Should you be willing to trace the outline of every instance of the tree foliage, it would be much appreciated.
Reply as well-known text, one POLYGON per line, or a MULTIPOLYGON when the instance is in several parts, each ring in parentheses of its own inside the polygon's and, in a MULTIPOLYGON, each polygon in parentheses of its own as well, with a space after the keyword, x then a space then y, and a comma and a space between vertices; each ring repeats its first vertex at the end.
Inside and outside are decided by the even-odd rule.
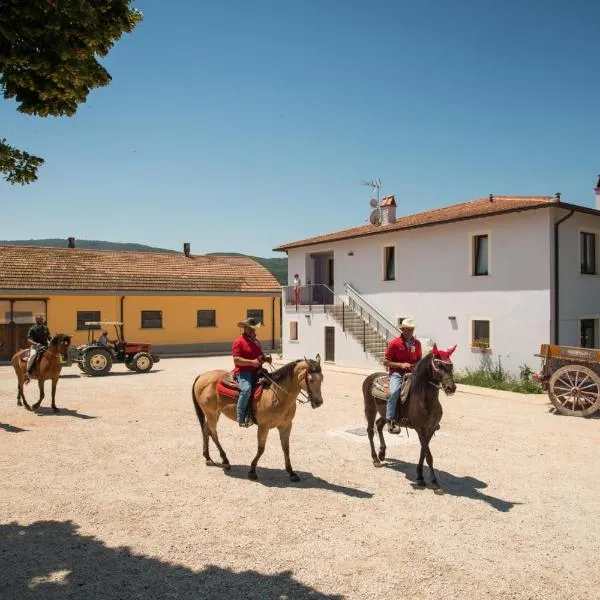
MULTIPOLYGON (((107 55, 123 33, 131 33, 142 18, 141 13, 132 8, 133 0, 0 0, 0 87, 5 99, 15 99, 18 112, 42 117, 53 116, 73 116, 79 105, 85 101, 92 90, 110 84, 111 76, 97 59, 107 55)), ((28 184, 37 179, 37 170, 44 160, 10 146, 4 138, 0 142, 0 172, 9 183, 28 184)))

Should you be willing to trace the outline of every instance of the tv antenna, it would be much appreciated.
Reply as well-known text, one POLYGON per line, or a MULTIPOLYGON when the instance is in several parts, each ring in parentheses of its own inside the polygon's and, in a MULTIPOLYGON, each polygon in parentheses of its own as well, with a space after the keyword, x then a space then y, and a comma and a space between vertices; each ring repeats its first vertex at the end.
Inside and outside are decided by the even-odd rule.
POLYGON ((372 180, 366 181, 362 181, 361 185, 371 188, 376 194, 376 198, 372 198, 370 201, 370 205, 373 210, 372 211, 369 218, 369 222, 373 225, 380 225, 382 221, 381 217, 380 198, 380 191, 382 183, 380 178, 372 180))

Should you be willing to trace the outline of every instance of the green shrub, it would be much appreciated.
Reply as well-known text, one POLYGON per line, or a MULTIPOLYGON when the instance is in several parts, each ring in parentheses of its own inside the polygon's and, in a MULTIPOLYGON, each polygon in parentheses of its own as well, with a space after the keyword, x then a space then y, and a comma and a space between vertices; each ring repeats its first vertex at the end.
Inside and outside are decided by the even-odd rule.
POLYGON ((539 394, 544 393, 540 385, 530 379, 533 371, 528 365, 521 365, 518 379, 514 376, 502 366, 500 356, 494 364, 486 353, 482 358, 480 367, 474 370, 470 369, 466 369, 464 373, 457 373, 455 379, 457 383, 514 392, 532 394, 539 394))

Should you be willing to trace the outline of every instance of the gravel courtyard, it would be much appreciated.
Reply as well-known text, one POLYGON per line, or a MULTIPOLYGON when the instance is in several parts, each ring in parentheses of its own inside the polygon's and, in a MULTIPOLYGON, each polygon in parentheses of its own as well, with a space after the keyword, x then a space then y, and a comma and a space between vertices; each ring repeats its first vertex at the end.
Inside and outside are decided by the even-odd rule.
MULTIPOLYGON (((245 477, 256 448, 256 428, 242 430, 229 420, 220 421, 220 436, 234 469, 229 473, 205 466, 201 451, 201 432, 192 405, 190 389, 196 374, 212 368, 229 368, 229 357, 163 359, 149 375, 133 374, 120 365, 106 378, 86 378, 74 367, 64 369, 56 397, 61 414, 51 413, 48 396, 37 415, 16 406, 15 379, 11 367, 0 367, 0 599, 107 599, 318 599, 409 598, 588 599, 600 597, 600 579, 596 562, 600 556, 600 419, 567 418, 550 413, 546 396, 527 396, 462 389, 452 398, 442 397, 445 414, 431 448, 444 496, 412 487, 419 450, 416 433, 388 436, 388 465, 379 470, 372 467, 364 425, 360 386, 364 376, 325 367, 322 408, 298 407, 291 440, 292 464, 303 480, 290 484, 285 471, 277 431, 271 433, 258 469, 258 483, 245 477)), ((34 382, 26 392, 30 403, 38 396, 34 382)))

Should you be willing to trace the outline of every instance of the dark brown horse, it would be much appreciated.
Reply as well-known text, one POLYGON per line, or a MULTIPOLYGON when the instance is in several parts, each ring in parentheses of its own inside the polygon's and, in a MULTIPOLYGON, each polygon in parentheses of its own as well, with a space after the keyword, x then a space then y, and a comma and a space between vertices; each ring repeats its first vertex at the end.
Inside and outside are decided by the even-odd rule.
POLYGON ((30 378, 38 380, 40 396, 38 402, 31 406, 26 401, 23 390, 26 375, 27 361, 29 350, 20 350, 14 354, 11 361, 18 379, 18 385, 17 406, 23 404, 27 410, 36 411, 45 397, 44 386, 45 381, 49 379, 53 382, 51 392, 52 398, 51 405, 53 412, 58 412, 55 402, 56 389, 62 366, 62 359, 67 360, 71 341, 71 336, 59 333, 53 337, 47 349, 43 351, 42 355, 36 358, 35 364, 30 378))
MULTIPOLYGON (((417 432, 421 447, 420 457, 417 467, 417 485, 425 485, 423 474, 423 463, 425 458, 430 469, 432 488, 440 489, 433 467, 433 460, 429 445, 432 436, 439 427, 443 412, 442 406, 439 400, 439 390, 443 389, 447 395, 451 395, 457 390, 453 375, 453 367, 450 357, 456 346, 446 351, 440 350, 435 344, 433 349, 416 364, 412 376, 409 397, 405 403, 398 402, 397 415, 396 420, 417 432)), ((367 429, 374 466, 380 468, 385 458, 386 448, 383 432, 386 421, 385 417, 387 401, 373 395, 373 385, 376 379, 387 374, 379 372, 369 375, 362 384, 365 412, 368 424, 367 429), (373 439, 375 422, 380 441, 379 453, 376 453, 373 439), (380 415, 376 422, 377 413, 380 415)))
MULTIPOLYGON (((291 481, 298 481, 299 477, 293 470, 290 460, 289 441, 298 398, 301 393, 305 394, 313 409, 322 405, 321 385, 323 378, 320 355, 313 359, 306 359, 293 361, 275 371, 267 374, 263 389, 254 406, 254 416, 257 426, 258 450, 252 462, 248 475, 251 480, 257 480, 256 466, 264 451, 269 430, 273 428, 278 429, 285 462, 285 467, 291 481)), ((209 454, 209 437, 213 440, 221 456, 223 468, 227 470, 232 467, 219 441, 217 430, 217 423, 221 414, 234 421, 236 420, 236 401, 218 391, 218 382, 229 373, 224 370, 211 370, 197 377, 192 388, 192 396, 195 410, 202 428, 203 440, 203 455, 208 466, 215 466, 209 454)))

